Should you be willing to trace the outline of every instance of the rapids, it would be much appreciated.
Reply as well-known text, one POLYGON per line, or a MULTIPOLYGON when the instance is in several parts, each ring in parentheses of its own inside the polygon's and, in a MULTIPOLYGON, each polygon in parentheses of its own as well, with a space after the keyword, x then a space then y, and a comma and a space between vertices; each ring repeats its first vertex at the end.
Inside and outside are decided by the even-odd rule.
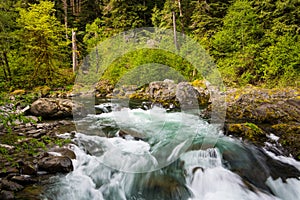
POLYGON ((96 106, 102 114, 91 114, 77 122, 78 130, 73 140, 75 144, 70 147, 76 152, 77 159, 73 161, 74 171, 66 175, 62 175, 51 178, 46 190, 42 195, 42 199, 49 200, 93 200, 160 200, 164 199, 169 200, 179 199, 194 200, 300 200, 300 163, 291 158, 276 156, 270 152, 246 143, 240 140, 223 135, 218 126, 209 123, 195 114, 170 111, 159 107, 145 108, 120 108, 116 105, 107 103, 96 106))

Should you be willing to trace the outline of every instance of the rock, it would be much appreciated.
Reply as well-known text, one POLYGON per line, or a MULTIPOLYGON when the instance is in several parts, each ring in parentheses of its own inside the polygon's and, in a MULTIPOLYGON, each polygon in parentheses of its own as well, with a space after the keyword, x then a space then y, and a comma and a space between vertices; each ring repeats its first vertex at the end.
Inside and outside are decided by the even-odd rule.
POLYGON ((300 160, 300 123, 288 123, 284 124, 280 124, 272 125, 270 129, 271 132, 279 136, 279 142, 284 148, 287 152, 286 155, 292 154, 296 160, 300 160))
POLYGON ((112 84, 108 81, 104 80, 100 80, 95 87, 96 91, 96 97, 106 97, 107 95, 111 95, 111 92, 112 94, 114 88, 112 84))
POLYGON ((1 144, 0 142, 0 147, 7 149, 9 151, 11 151, 15 149, 15 147, 10 145, 5 144, 1 144))
POLYGON ((172 100, 174 99, 175 101, 176 93, 176 86, 177 86, 174 82, 174 81, 166 79, 167 80, 161 81, 151 82, 149 85, 149 89, 150 97, 155 100, 161 101, 172 100))
POLYGON ((15 167, 10 167, 10 163, 8 163, 8 167, 6 167, 6 170, 4 170, 0 171, 0 177, 4 177, 8 175, 9 174, 15 174, 19 173, 19 170, 15 167))
POLYGON ((245 89, 234 90, 230 90, 226 93, 227 97, 227 103, 228 103, 226 116, 228 121, 241 121, 246 122, 250 121, 256 123, 267 123, 272 124, 292 122, 300 122, 300 101, 299 97, 300 91, 290 89, 286 91, 284 90, 268 89, 258 89, 254 87, 243 88, 245 89))
POLYGON ((53 149, 50 151, 60 153, 61 155, 67 157, 71 159, 76 159, 76 157, 75 153, 71 150, 67 148, 57 148, 53 149))
POLYGON ((44 171, 46 171, 50 173, 59 173, 59 172, 63 173, 67 173, 72 171, 73 169, 73 167, 71 159, 65 156, 50 156, 42 158, 38 163, 38 166, 39 170, 44 171))
POLYGON ((24 187, 21 185, 17 183, 10 181, 6 180, 2 180, 1 182, 2 186, 2 189, 10 191, 16 191, 14 192, 22 190, 24 187))
POLYGON ((265 140, 266 139, 266 135, 263 130, 256 125, 252 123, 242 123, 240 124, 226 124, 225 130, 227 135, 233 135, 237 137, 243 137, 243 138, 251 141, 256 142, 263 139, 265 140))
POLYGON ((20 161, 19 163, 20 169, 20 173, 22 174, 31 175, 35 175, 37 174, 37 170, 33 163, 20 161))
POLYGON ((26 134, 34 134, 38 133, 44 129, 34 129, 26 132, 28 133, 26 134))
POLYGON ((76 103, 69 99, 49 98, 41 98, 37 100, 31 105, 31 107, 30 111, 33 115, 37 116, 41 116, 46 119, 53 118, 59 118, 72 117, 73 113, 80 114, 84 115, 83 105, 78 103, 76 103))
POLYGON ((0 191, 0 199, 3 200, 11 200, 15 199, 14 193, 10 191, 9 191, 4 190, 0 191))
MULTIPOLYGON (((231 89, 226 92, 227 106, 226 121, 229 125, 225 125, 225 131, 236 136, 246 132, 245 126, 230 125, 231 123, 236 125, 236 122, 243 123, 251 122, 258 125, 262 129, 269 134, 272 133, 280 137, 279 142, 284 148, 285 150, 283 151, 285 155, 293 155, 295 159, 300 160, 300 89, 287 88, 283 89, 265 89, 250 86, 240 89, 231 89)), ((262 142, 262 136, 258 141, 262 142)), ((203 113, 206 115, 210 111, 203 113)))
POLYGON ((138 88, 136 85, 124 85, 120 86, 116 88, 114 88, 113 93, 113 97, 124 98, 130 98, 131 95, 135 93, 136 93, 136 92, 138 88))
POLYGON ((36 178, 32 178, 32 177, 25 175, 27 176, 21 175, 16 175, 18 176, 14 176, 10 179, 13 181, 23 185, 33 184, 38 182, 38 181, 36 178))
POLYGON ((125 138, 131 137, 136 140, 145 140, 147 137, 146 138, 145 134, 141 133, 138 132, 130 129, 120 129, 118 133, 120 137, 125 138))
POLYGON ((200 88, 196 89, 189 83, 185 82, 182 82, 178 84, 176 88, 176 99, 179 101, 181 109, 182 108, 194 108, 198 109, 200 104, 200 106, 202 106, 207 105, 209 100, 209 93, 205 92, 204 88, 202 91, 200 88), (201 92, 201 93, 199 92, 200 90, 201 92))
MULTIPOLYGON (((39 120, 36 116, 26 116, 26 118, 28 118, 33 121, 36 122, 40 121, 39 120)), ((30 108, 29 109, 30 111, 30 108)))

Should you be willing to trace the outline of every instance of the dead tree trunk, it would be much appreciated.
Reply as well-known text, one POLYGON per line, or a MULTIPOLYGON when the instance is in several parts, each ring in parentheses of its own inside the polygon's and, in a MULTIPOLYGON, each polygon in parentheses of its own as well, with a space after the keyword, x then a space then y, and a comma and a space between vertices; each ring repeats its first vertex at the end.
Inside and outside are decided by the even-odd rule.
POLYGON ((178 50, 177 38, 176 25, 176 20, 175 11, 172 11, 173 21, 173 26, 174 40, 175 49, 178 50))
POLYGON ((67 22, 68 18, 68 7, 67 0, 62 0, 63 4, 64 14, 64 22, 66 34, 66 39, 68 39, 68 20, 67 22))
POLYGON ((183 15, 181 3, 181 0, 178 0, 178 5, 180 14, 180 18, 179 16, 181 25, 181 30, 182 34, 184 34, 184 30, 183 15))
POLYGON ((73 73, 76 73, 77 69, 77 64, 78 66, 77 59, 77 52, 76 37, 76 33, 72 28, 72 57, 73 69, 73 73))
POLYGON ((73 16, 74 14, 75 16, 75 4, 74 0, 70 0, 70 4, 73 16))

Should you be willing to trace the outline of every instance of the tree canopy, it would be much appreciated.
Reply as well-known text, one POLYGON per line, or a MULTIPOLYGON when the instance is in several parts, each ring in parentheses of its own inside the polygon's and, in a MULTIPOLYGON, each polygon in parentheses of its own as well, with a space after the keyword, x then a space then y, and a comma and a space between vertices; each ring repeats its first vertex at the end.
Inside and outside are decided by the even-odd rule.
MULTIPOLYGON (((59 87, 71 84, 74 77, 72 70, 72 60, 71 29, 77 32, 77 40, 76 40, 78 60, 81 64, 84 57, 100 42, 114 35, 127 30, 142 27, 158 27, 162 29, 172 29, 175 25, 176 30, 193 38, 203 46, 217 64, 226 85, 233 86, 241 86, 248 84, 270 87, 277 86, 298 86, 300 82, 300 44, 299 40, 300 24, 300 2, 296 0, 233 0, 229 1, 213 0, 170 0, 158 1, 136 0, 130 1, 119 0, 0 0, 0 85, 3 90, 9 91, 20 88, 33 88, 39 86, 59 87)), ((159 52, 152 50, 144 50, 127 55, 112 64, 104 77, 110 81, 115 82, 121 74, 128 69, 146 62, 157 62, 170 65, 183 74, 190 80, 200 78, 186 61, 179 61, 176 57, 164 52, 159 52)))

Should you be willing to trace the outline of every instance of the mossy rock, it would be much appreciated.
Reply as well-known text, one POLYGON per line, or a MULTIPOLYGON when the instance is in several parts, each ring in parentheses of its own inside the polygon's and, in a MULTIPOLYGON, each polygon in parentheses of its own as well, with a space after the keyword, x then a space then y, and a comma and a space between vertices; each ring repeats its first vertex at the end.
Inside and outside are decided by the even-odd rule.
POLYGON ((33 92, 38 94, 40 97, 44 97, 48 95, 49 93, 50 95, 51 88, 47 86, 37 86, 39 87, 35 87, 33 90, 33 92))
POLYGON ((298 123, 292 123, 288 124, 280 123, 282 124, 278 124, 271 126, 271 131, 276 135, 280 136, 279 143, 287 150, 288 154, 291 154, 295 159, 300 160, 300 124, 298 123))
POLYGON ((130 94, 129 98, 132 99, 145 100, 149 100, 150 98, 149 94, 141 92, 136 92, 131 94, 130 94))
POLYGON ((281 124, 276 124, 271 126, 272 132, 276 134, 277 135, 281 135, 293 133, 294 134, 299 134, 300 136, 300 124, 295 124, 297 123, 292 124, 284 123, 279 123, 281 124))
POLYGON ((226 130, 227 134, 229 134, 233 135, 237 137, 243 137, 243 138, 251 141, 256 142, 266 137, 266 135, 263 130, 256 125, 252 123, 250 123, 246 122, 248 123, 232 124, 227 124, 226 126, 226 130))
POLYGON ((300 134, 299 134, 288 132, 280 137, 279 142, 288 152, 288 153, 292 155, 295 159, 300 160, 300 134))

